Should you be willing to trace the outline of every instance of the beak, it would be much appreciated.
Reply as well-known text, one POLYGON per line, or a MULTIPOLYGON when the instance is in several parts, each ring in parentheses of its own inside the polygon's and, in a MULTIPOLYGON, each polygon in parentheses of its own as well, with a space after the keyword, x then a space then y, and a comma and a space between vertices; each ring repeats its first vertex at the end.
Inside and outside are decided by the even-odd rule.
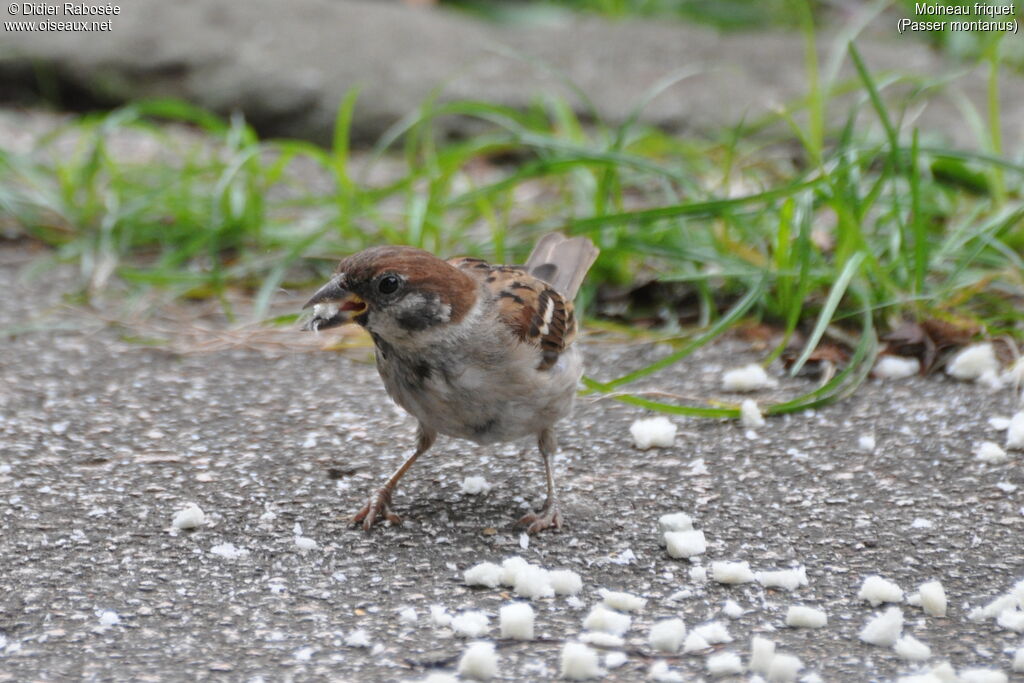
POLYGON ((338 275, 318 290, 303 306, 303 310, 313 307, 313 316, 304 323, 302 329, 316 331, 333 327, 349 322, 355 317, 366 311, 367 305, 359 296, 345 289, 342 285, 343 275, 338 275))

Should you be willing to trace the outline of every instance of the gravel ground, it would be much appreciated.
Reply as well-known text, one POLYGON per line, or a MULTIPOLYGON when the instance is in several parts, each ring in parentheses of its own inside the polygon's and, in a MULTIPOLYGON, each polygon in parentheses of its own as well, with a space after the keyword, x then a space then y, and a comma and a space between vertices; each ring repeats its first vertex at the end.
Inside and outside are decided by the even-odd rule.
MULTIPOLYGON (((920 668, 885 648, 861 643, 857 634, 877 610, 856 597, 864 577, 879 573, 911 593, 922 582, 939 579, 949 598, 948 616, 940 619, 904 603, 905 630, 932 647, 929 663, 998 669, 1008 674, 1021 635, 966 615, 1024 579, 1024 480, 1018 452, 999 466, 978 461, 972 451, 983 440, 1004 440, 987 419, 1014 411, 1015 396, 940 377, 869 383, 855 397, 835 407, 767 421, 754 437, 736 422, 674 418, 680 430, 673 448, 634 450, 628 427, 641 412, 615 402, 581 400, 573 421, 563 424, 557 469, 567 529, 524 540, 510 523, 543 496, 540 462, 530 443, 484 448, 446 438, 408 474, 394 501, 406 524, 365 534, 348 526, 346 518, 413 446, 413 422, 389 403, 371 364, 334 353, 241 350, 187 357, 120 342, 112 329, 65 329, 52 313, 65 283, 59 269, 26 284, 19 276, 22 252, 0 248, 0 330, 48 314, 44 328, 0 339, 0 680, 420 680, 437 671, 453 672, 467 641, 429 623, 430 605, 488 612, 503 681, 557 679, 562 644, 575 639, 600 587, 623 590, 648 598, 626 635, 627 662, 604 677, 610 681, 642 680, 660 659, 689 681, 706 677, 710 652, 735 652, 747 663, 751 635, 769 637, 826 681, 890 680, 920 668), (516 555, 547 568, 570 568, 582 576, 579 599, 535 599, 537 641, 499 640, 497 611, 514 597, 506 588, 468 588, 461 583, 464 568, 516 555), (657 518, 676 510, 690 513, 709 542, 698 562, 747 561, 755 571, 805 565, 810 584, 792 591, 694 581, 687 560, 673 559, 658 545, 657 518), (650 624, 669 615, 682 617, 690 628, 712 619, 724 622, 735 641, 690 655, 657 656, 646 643, 650 624), (826 609, 829 623, 821 629, 785 628, 785 612, 794 603, 826 609), (171 531, 172 515, 191 501, 206 511, 207 522, 194 531, 171 531), (462 493, 462 479, 480 475, 493 485, 484 495, 462 493), (249 552, 233 560, 210 551, 223 543, 249 552), (720 613, 729 598, 744 609, 735 620, 720 613), (398 611, 414 607, 416 623, 400 623, 398 611), (361 628, 369 647, 345 644, 361 628), (875 435, 874 452, 858 447, 863 435, 875 435), (295 537, 314 539, 317 547, 302 551, 295 537)), ((735 399, 719 389, 722 370, 758 357, 747 345, 729 340, 661 374, 648 385, 686 395, 735 399)), ((587 344, 590 373, 605 378, 652 360, 659 347, 587 344)), ((803 380, 786 380, 758 400, 807 389, 803 380)))

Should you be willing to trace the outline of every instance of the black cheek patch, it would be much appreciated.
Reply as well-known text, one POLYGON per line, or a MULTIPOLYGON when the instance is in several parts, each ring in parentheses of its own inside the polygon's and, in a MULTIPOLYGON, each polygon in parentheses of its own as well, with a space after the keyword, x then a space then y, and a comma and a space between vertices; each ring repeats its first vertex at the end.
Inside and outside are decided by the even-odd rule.
POLYGON ((435 295, 423 301, 422 305, 415 308, 401 311, 396 317, 396 321, 401 328, 407 331, 419 331, 435 325, 447 322, 448 318, 447 312, 435 295))

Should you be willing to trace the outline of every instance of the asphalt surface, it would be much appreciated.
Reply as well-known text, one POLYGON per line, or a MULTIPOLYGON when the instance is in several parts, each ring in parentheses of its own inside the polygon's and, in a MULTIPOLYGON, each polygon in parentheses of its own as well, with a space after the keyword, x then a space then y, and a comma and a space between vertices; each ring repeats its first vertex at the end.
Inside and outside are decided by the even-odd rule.
MULTIPOLYGON (((771 420, 752 439, 737 422, 674 418, 680 430, 674 447, 640 452, 632 447, 628 428, 642 411, 611 401, 580 400, 574 418, 562 424, 557 472, 566 529, 532 538, 525 550, 511 522, 543 497, 542 469, 531 443, 484 448, 445 438, 409 472, 394 501, 406 524, 365 535, 345 520, 413 447, 413 422, 390 404, 370 363, 331 352, 238 350, 186 357, 121 341, 115 328, 63 326, 58 302, 66 282, 58 269, 25 283, 21 251, 0 248, 0 328, 36 326, 18 336, 0 335, 0 680, 267 680, 399 681, 452 671, 467 642, 428 620, 429 605, 489 612, 503 680, 557 679, 561 647, 581 633, 581 622, 603 586, 647 597, 627 636, 627 663, 604 676, 609 681, 642 680, 661 658, 690 681, 706 677, 707 652, 660 658, 647 646, 647 630, 656 619, 680 615, 691 628, 712 618, 725 622, 735 641, 714 648, 748 657, 750 636, 768 636, 826 681, 888 680, 921 668, 856 637, 875 609, 855 597, 865 576, 879 573, 909 592, 925 581, 941 579, 949 599, 948 617, 938 619, 904 603, 905 630, 932 647, 932 663, 1009 670, 1021 634, 967 619, 967 611, 1009 590, 1024 574, 1024 475, 1019 452, 1003 465, 980 463, 972 454, 979 441, 1003 439, 987 419, 1015 411, 1016 396, 939 377, 868 383, 856 396, 835 407, 771 420), (561 597, 535 600, 538 641, 522 642, 498 639, 497 610, 512 598, 504 589, 468 588, 460 580, 464 568, 515 555, 548 568, 573 568, 585 582, 577 603, 561 597), (809 584, 792 592, 691 581, 688 560, 671 559, 658 544, 656 518, 676 510, 690 513, 709 539, 703 565, 716 560, 747 561, 756 570, 806 565, 809 584), (825 629, 794 629, 782 625, 790 604, 814 605, 829 612, 825 629), (193 531, 171 532, 172 515, 190 501, 207 512, 207 524, 193 531), (479 474, 494 486, 486 495, 463 494, 461 480, 479 474), (210 551, 227 542, 249 553, 232 560, 210 551), (737 620, 719 613, 728 598, 746 610, 737 620), (367 632, 369 648, 345 644, 358 628, 367 632), (400 624, 398 611, 415 607, 418 621, 400 624), (873 453, 857 446, 865 433, 877 438, 873 453), (318 547, 303 552, 295 536, 313 539, 318 547)), ((654 377, 646 386, 691 396, 737 400, 720 389, 721 371, 759 357, 744 344, 729 340, 654 377)), ((589 373, 606 378, 650 361, 661 348, 588 343, 589 373)), ((808 389, 807 380, 783 380, 778 389, 755 395, 762 402, 808 389)))

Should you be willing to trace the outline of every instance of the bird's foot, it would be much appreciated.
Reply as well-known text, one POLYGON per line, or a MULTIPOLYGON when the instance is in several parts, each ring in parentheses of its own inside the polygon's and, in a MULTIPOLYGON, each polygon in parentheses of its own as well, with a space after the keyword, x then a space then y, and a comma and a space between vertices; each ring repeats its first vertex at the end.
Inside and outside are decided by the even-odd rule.
POLYGON ((547 502, 538 513, 530 513, 524 516, 518 521, 516 526, 525 527, 528 534, 535 534, 546 529, 552 528, 559 529, 562 525, 562 518, 559 510, 557 504, 551 502, 547 502))
POLYGON ((372 495, 362 509, 353 516, 351 523, 355 525, 361 523, 364 531, 369 532, 377 522, 385 520, 394 525, 401 525, 401 518, 391 510, 391 500, 392 490, 384 486, 372 495))

